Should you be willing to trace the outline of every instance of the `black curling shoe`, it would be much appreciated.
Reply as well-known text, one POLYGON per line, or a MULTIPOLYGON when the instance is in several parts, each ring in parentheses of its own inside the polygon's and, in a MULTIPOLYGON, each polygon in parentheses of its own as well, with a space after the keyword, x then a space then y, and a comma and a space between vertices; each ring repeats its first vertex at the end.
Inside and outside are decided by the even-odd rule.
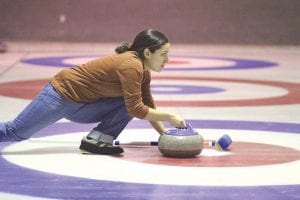
POLYGON ((124 152, 123 148, 119 147, 120 146, 115 146, 111 144, 99 141, 93 140, 94 139, 89 139, 86 137, 85 137, 81 140, 81 144, 79 148, 83 153, 87 153, 102 154, 106 155, 119 154, 124 152))

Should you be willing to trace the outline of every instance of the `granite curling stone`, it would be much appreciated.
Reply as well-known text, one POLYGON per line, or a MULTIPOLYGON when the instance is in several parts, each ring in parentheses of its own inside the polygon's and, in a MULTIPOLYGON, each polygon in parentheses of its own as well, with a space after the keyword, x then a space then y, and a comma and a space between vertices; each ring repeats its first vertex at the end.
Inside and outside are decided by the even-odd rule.
POLYGON ((196 156, 196 155, 200 154, 204 146, 204 141, 203 137, 194 130, 193 129, 189 123, 186 128, 177 128, 171 129, 165 132, 165 134, 159 137, 158 144, 158 148, 159 150, 164 156, 169 157, 187 158, 196 156))

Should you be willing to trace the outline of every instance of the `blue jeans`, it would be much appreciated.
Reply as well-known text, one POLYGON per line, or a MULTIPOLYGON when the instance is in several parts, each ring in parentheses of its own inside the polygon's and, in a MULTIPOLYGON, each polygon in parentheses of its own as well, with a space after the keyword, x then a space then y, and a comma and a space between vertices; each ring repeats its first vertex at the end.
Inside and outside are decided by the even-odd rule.
POLYGON ((92 103, 76 103, 66 99, 56 92, 49 82, 42 90, 22 112, 12 121, 4 123, 0 123, 0 142, 13 141, 21 141, 29 138, 38 131, 63 118, 65 118, 71 121, 81 123, 100 123, 89 134, 88 136, 95 139, 102 140, 110 142, 117 137, 126 126, 133 118, 127 112, 123 97, 104 98, 92 103))

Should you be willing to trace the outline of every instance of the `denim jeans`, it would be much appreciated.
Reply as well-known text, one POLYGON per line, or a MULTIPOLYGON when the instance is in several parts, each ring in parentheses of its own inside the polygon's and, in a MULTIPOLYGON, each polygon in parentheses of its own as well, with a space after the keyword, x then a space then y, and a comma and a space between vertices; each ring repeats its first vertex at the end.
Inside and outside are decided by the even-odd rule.
POLYGON ((66 99, 56 92, 49 82, 42 90, 22 112, 12 121, 4 123, 0 123, 0 142, 11 141, 21 141, 29 138, 38 131, 63 118, 65 118, 71 121, 81 123, 100 123, 89 133, 90 137, 101 140, 101 138, 108 139, 110 141, 118 136, 130 121, 132 118, 127 112, 123 97, 104 98, 94 102, 88 103, 76 103, 66 99))

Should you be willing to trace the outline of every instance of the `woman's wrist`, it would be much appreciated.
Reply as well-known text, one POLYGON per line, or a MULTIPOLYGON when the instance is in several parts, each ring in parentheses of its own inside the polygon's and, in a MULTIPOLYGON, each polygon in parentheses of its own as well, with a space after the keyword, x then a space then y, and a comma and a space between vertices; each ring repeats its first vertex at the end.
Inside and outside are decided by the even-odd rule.
POLYGON ((143 118, 149 121, 168 121, 169 117, 170 119, 170 114, 166 112, 164 112, 150 108, 149 109, 149 110, 145 118, 143 118))

